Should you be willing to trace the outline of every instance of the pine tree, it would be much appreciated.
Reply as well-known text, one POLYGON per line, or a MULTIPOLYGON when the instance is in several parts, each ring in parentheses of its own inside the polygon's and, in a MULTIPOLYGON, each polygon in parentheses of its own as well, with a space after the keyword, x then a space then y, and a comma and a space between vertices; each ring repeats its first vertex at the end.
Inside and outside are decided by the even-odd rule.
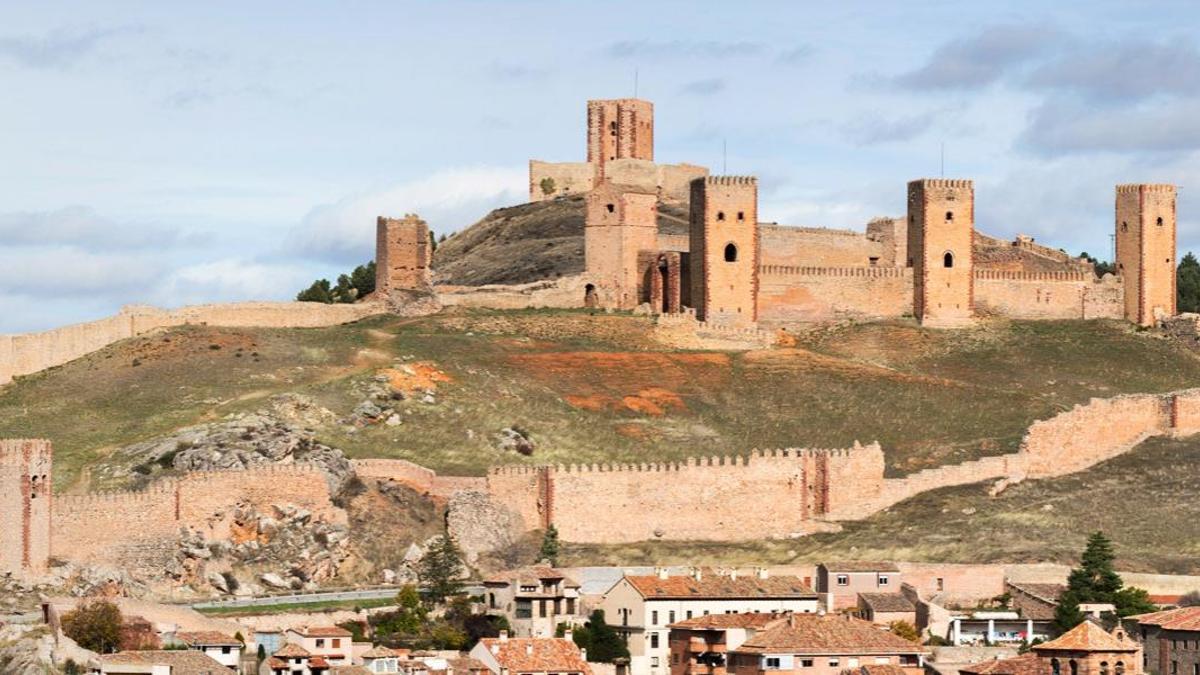
POLYGON ((1082 622, 1085 618, 1079 607, 1079 603, 1109 603, 1114 605, 1117 615, 1122 617, 1154 610, 1147 593, 1141 589, 1124 586, 1123 581, 1113 566, 1115 557, 1111 541, 1101 532, 1095 532, 1089 538, 1079 566, 1069 573, 1067 588, 1060 597, 1055 613, 1055 626, 1060 631, 1066 631, 1082 622))
POLYGON ((544 534, 539 554, 540 560, 547 560, 551 566, 557 566, 560 549, 559 537, 557 529, 552 523, 547 528, 544 534))
POLYGON ((442 602, 448 597, 460 594, 462 590, 461 577, 464 571, 464 567, 460 550, 449 533, 445 531, 421 558, 418 568, 418 577, 429 599, 435 602, 442 602))
POLYGON ((320 279, 313 282, 311 286, 298 294, 296 299, 299 301, 320 302, 328 304, 333 302, 330 282, 326 279, 320 279))
POLYGON ((1177 308, 1179 312, 1200 312, 1200 261, 1189 251, 1179 263, 1177 270, 1177 308))
POLYGON ((629 659, 629 648, 615 630, 606 623, 604 611, 597 609, 592 612, 586 625, 588 642, 588 661, 610 663, 619 658, 629 659))

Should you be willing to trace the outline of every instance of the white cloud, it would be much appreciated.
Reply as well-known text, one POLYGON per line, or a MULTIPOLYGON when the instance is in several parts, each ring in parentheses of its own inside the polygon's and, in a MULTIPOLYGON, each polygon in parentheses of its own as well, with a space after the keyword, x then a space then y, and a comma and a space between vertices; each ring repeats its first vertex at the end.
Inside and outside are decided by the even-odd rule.
POLYGON ((311 266, 303 264, 267 263, 235 258, 224 258, 183 267, 166 276, 157 286, 149 301, 168 308, 188 304, 256 300, 277 300, 290 299, 319 275, 311 266))
POLYGON ((475 222, 493 208, 521 203, 527 200, 528 175, 525 167, 469 167, 442 170, 421 179, 374 191, 350 195, 335 203, 314 207, 303 219, 294 232, 290 244, 294 251, 314 258, 345 263, 361 263, 373 257, 376 220, 378 216, 400 217, 407 213, 418 213, 437 232, 459 231, 475 222))
POLYGON ((0 252, 0 285, 8 295, 99 297, 116 297, 139 293, 152 286, 154 281, 162 276, 166 269, 165 261, 147 252, 109 252, 95 253, 67 246, 9 248, 0 252))

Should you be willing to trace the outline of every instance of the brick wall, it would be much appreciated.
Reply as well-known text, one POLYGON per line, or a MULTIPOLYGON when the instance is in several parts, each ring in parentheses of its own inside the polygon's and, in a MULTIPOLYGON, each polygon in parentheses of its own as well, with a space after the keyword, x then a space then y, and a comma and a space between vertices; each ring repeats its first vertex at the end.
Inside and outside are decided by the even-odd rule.
POLYGON ((643 283, 643 271, 639 266, 639 255, 644 251, 653 251, 657 237, 657 196, 651 193, 633 191, 604 181, 587 196, 585 227, 585 266, 587 275, 600 289, 605 305, 621 309, 632 309, 641 303, 645 294, 639 292, 643 283))
POLYGON ((0 524, 0 575, 11 573, 18 577, 41 575, 46 573, 50 554, 50 520, 52 511, 51 470, 52 456, 49 442, 44 440, 15 439, 11 440, 0 440, 0 524))
POLYGON ((981 315, 995 315, 1026 319, 1073 319, 1118 318, 1122 317, 1122 279, 1107 274, 1103 279, 1098 279, 1090 272, 1060 272, 1030 273, 975 269, 974 274, 975 307, 981 315))
POLYGON ((759 227, 762 249, 762 264, 799 267, 842 267, 853 266, 868 267, 875 258, 877 265, 892 266, 883 259, 894 256, 894 251, 889 251, 884 242, 872 240, 862 233, 849 230, 791 227, 762 223, 759 227))
POLYGON ((600 175, 604 175, 605 162, 618 159, 638 159, 654 161, 654 143, 653 104, 646 100, 627 98, 624 99, 592 100, 587 101, 587 161, 598 165, 600 175))
POLYGON ((1024 471, 1030 477, 1045 477, 1061 475, 1081 470, 1122 453, 1149 437, 1170 433, 1170 397, 1154 395, 1130 395, 1104 399, 1092 399, 1089 403, 1031 425, 1023 439, 1020 452, 1024 457, 1024 471))
POLYGON ((968 324, 973 316, 973 240, 974 218, 973 185, 969 180, 947 179, 923 179, 910 182, 908 188, 908 254, 914 269, 914 315, 925 325, 950 327, 968 324))
POLYGON ((847 318, 865 319, 894 318, 912 313, 913 281, 911 268, 887 267, 797 267, 765 264, 760 266, 759 279, 758 312, 760 321, 785 323, 826 321, 847 318))
POLYGON ((143 306, 127 306, 117 315, 96 321, 72 325, 37 333, 0 336, 0 385, 17 376, 29 374, 66 363, 118 341, 159 328, 186 325, 209 325, 235 327, 320 327, 348 323, 382 311, 382 306, 372 303, 326 305, 321 303, 281 302, 248 302, 187 306, 172 311, 143 306))
POLYGON ((693 181, 690 205, 690 238, 689 251, 691 290, 690 295, 698 320, 743 325, 757 321, 758 270, 760 254, 757 212, 757 180, 752 177, 730 176, 711 176, 693 181))

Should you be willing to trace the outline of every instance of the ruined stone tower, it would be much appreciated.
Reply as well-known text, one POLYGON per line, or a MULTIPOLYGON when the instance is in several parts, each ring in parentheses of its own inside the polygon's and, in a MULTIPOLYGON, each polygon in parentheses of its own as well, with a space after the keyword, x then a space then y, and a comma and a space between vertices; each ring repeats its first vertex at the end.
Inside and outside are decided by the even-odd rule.
POLYGON ((653 104, 646 100, 628 98, 604 100, 589 100, 587 106, 587 126, 588 130, 587 161, 596 167, 597 179, 605 174, 603 169, 605 162, 617 159, 640 159, 653 161, 653 104))
POLYGON ((972 181, 956 179, 919 179, 908 184, 908 266, 913 268, 914 295, 913 300, 914 315, 922 324, 937 327, 955 327, 968 325, 974 316, 973 241, 974 209, 972 181))
POLYGON ((1176 189, 1174 185, 1154 184, 1117 185, 1115 202, 1117 272, 1124 278, 1124 315, 1127 320, 1143 326, 1153 325, 1158 318, 1175 315, 1176 311, 1176 275, 1175 271, 1176 239, 1176 189))
POLYGON ((689 254, 691 298, 699 320, 745 325, 757 321, 759 238, 757 215, 757 181, 755 177, 732 176, 710 176, 694 180, 691 185, 689 254))
POLYGON ((18 577, 46 574, 49 560, 52 504, 51 475, 52 453, 49 440, 0 440, 0 523, 0 574, 11 572, 18 577))
POLYGON ((385 298, 393 290, 424 291, 431 287, 430 265, 432 254, 428 225, 415 214, 406 214, 403 219, 381 217, 377 219, 376 270, 376 293, 385 298))
POLYGON ((639 253, 656 249, 657 225, 657 196, 632 187, 603 182, 588 194, 586 205, 585 236, 585 265, 589 279, 597 285, 602 304, 621 309, 632 309, 641 303, 639 253))

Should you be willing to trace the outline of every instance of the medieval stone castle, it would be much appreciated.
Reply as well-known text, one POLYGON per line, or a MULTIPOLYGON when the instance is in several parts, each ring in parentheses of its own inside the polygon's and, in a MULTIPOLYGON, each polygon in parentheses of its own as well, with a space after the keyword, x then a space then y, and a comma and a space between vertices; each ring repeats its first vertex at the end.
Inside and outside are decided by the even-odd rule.
MULTIPOLYGON (((1019 236, 1009 243, 974 231, 974 185, 967 179, 921 179, 908 183, 906 217, 873 219, 864 232, 783 226, 759 221, 756 178, 712 175, 704 167, 653 162, 653 106, 645 100, 589 101, 587 163, 530 162, 530 201, 586 192, 585 272, 572 278, 512 286, 454 287, 436 284, 428 225, 415 215, 378 219, 376 298, 353 306, 300 303, 243 303, 162 310, 134 306, 111 318, 34 334, 0 336, 0 383, 72 360, 116 341, 162 328, 192 323, 278 327, 334 325, 388 310, 384 303, 427 306, 648 308, 652 313, 738 329, 845 318, 913 317, 931 327, 961 327, 987 315, 1032 319, 1115 318, 1146 326, 1175 313, 1175 187, 1168 185, 1121 185, 1115 190, 1116 274, 1097 278, 1092 264, 1019 236), (664 202, 688 203, 688 221, 665 225, 658 208, 664 202)), ((735 539, 786 536, 813 531, 824 522, 861 518, 924 490, 994 479, 1010 481, 1076 471, 1118 454, 1154 435, 1187 435, 1200 432, 1200 389, 1165 396, 1143 395, 1097 400, 1031 426, 1018 452, 886 479, 882 450, 877 444, 832 450, 786 449, 674 464, 497 468, 485 478, 443 478, 403 461, 367 460, 354 463, 363 475, 395 478, 435 490, 477 489, 521 517, 529 529, 555 524, 568 541, 599 542, 712 537, 735 539), (707 495, 716 510, 698 531, 693 508, 695 495, 707 495), (746 503, 780 505, 747 513, 746 503)), ((181 527, 220 528, 211 515, 236 502, 267 503, 282 488, 299 506, 339 519, 321 472, 308 466, 189 475, 147 491, 95 496, 52 496, 49 441, 0 440, 0 573, 40 574, 51 559, 148 560, 140 543, 171 539, 181 527), (107 535, 118 528, 129 533, 124 544, 107 535)))
MULTIPOLYGON (((711 176, 705 167, 654 163, 653 104, 640 99, 588 101, 586 163, 530 162, 530 201, 586 192, 584 293, 546 294, 530 302, 559 306, 590 305, 629 310, 645 304, 654 313, 668 314, 693 311, 699 321, 729 325, 781 325, 844 318, 873 319, 912 316, 930 327, 959 327, 985 315, 1029 319, 1120 318, 1145 326, 1175 313, 1176 190, 1172 185, 1138 184, 1116 186, 1116 274, 1097 279, 1093 264, 1020 236, 1010 243, 975 231, 974 184, 968 179, 920 179, 907 183, 906 217, 873 219, 864 232, 784 226, 759 221, 757 180, 753 177, 711 176), (683 233, 664 226, 657 208, 662 201, 687 202, 691 215, 683 233)), ((403 221, 380 219, 380 287, 390 288, 412 270, 428 270, 431 255, 421 236, 426 224, 411 215, 403 221), (383 269, 382 261, 394 262, 396 270, 383 269)), ((430 277, 419 275, 418 283, 428 286, 430 277)))

